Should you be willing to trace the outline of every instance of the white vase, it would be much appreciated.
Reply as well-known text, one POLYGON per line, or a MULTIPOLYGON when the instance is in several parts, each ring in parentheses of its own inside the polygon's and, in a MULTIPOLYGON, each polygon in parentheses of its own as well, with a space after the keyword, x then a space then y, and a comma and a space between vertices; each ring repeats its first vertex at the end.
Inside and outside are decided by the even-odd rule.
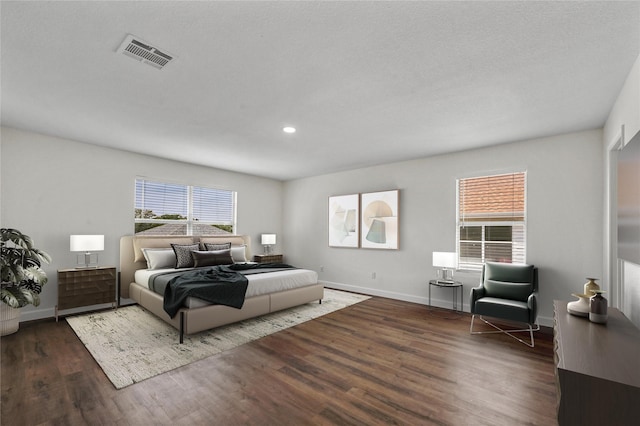
POLYGON ((567 303, 567 310, 570 314, 585 317, 589 317, 590 307, 590 299, 588 295, 584 294, 577 294, 573 293, 572 295, 579 298, 579 300, 567 303))
POLYGON ((4 302, 0 302, 0 336, 5 336, 17 332, 19 328, 20 309, 10 307, 6 304, 4 302))

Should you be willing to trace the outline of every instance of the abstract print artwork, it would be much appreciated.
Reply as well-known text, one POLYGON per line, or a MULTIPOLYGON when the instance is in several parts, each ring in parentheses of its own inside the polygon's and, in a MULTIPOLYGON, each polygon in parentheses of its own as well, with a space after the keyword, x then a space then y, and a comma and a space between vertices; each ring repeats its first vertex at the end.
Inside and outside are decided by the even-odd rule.
POLYGON ((399 190, 387 191, 361 194, 362 215, 361 218, 361 247, 366 248, 389 249, 398 249, 399 244, 398 221, 398 212, 399 190))
POLYGON ((360 206, 359 199, 359 194, 354 194, 350 195, 336 196, 329 197, 329 246, 334 247, 348 247, 357 248, 359 245, 359 210, 360 206))

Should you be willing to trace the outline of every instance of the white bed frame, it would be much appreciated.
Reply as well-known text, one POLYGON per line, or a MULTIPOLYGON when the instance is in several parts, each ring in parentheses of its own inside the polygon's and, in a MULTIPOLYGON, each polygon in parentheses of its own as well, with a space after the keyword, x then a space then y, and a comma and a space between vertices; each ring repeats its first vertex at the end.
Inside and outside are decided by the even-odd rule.
POLYGON ((251 261, 251 241, 249 236, 243 235, 222 236, 123 236, 120 241, 120 298, 129 298, 179 330, 181 344, 185 334, 191 334, 217 327, 318 300, 321 304, 324 293, 324 285, 317 283, 303 287, 246 298, 243 307, 239 309, 222 305, 211 305, 195 308, 182 308, 173 319, 163 310, 163 297, 134 281, 135 270, 148 268, 140 248, 150 248, 171 247, 170 243, 187 244, 199 242, 216 243, 230 242, 234 245, 246 245, 246 258, 251 261))

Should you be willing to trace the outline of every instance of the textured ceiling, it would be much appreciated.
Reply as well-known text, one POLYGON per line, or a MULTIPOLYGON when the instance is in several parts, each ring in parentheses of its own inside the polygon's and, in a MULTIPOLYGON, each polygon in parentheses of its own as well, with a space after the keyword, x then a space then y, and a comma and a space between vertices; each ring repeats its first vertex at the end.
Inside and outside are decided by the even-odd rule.
POLYGON ((284 180, 515 141, 601 127, 640 49, 640 2, 151 2, 147 1, 25 2, 1 1, 1 56, 2 124, 84 142, 284 180), (115 52, 129 33, 173 54, 177 59, 160 71, 115 52), (290 136, 281 131, 283 125, 297 126, 298 132, 290 136))

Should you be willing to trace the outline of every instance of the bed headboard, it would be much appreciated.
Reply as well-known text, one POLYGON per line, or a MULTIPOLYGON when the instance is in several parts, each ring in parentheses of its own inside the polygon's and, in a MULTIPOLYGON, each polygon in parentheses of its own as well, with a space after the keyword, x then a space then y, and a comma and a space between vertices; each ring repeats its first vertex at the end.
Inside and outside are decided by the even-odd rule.
POLYGON ((208 243, 225 243, 229 242, 233 245, 246 245, 246 256, 247 260, 252 260, 251 247, 251 238, 247 235, 224 235, 202 236, 128 236, 120 237, 120 298, 129 298, 129 286, 134 280, 134 275, 136 270, 147 268, 147 264, 141 249, 144 248, 171 248, 171 244, 192 244, 197 242, 208 243))

